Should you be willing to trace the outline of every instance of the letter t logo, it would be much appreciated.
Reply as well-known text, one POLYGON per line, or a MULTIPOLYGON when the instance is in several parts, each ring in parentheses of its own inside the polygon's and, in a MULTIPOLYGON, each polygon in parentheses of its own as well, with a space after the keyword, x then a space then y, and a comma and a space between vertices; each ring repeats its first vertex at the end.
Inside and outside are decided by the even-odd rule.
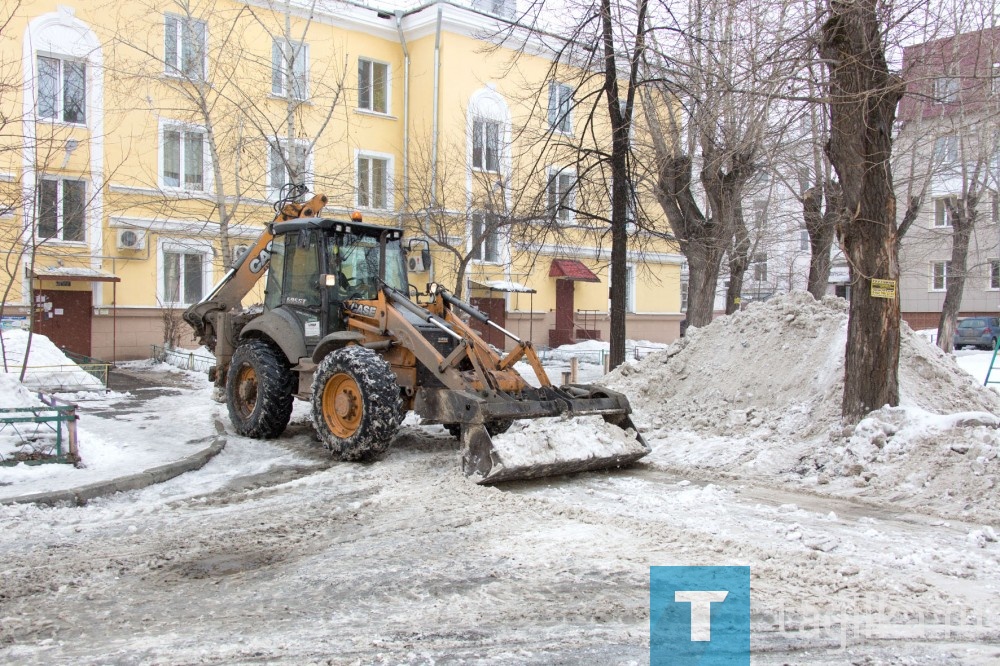
POLYGON ((690 625, 691 641, 707 642, 711 640, 711 603, 724 601, 728 595, 728 591, 688 591, 676 590, 674 597, 675 602, 691 604, 691 620, 690 625))

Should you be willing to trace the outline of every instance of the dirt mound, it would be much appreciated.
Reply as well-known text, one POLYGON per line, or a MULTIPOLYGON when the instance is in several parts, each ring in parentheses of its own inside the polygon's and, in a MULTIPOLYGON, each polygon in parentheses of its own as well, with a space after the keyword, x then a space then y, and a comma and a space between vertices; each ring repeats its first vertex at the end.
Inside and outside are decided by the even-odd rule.
POLYGON ((996 413, 1000 413, 1000 395, 981 386, 944 353, 906 326, 902 326, 899 372, 901 407, 880 409, 856 427, 845 427, 840 418, 847 325, 847 302, 830 296, 818 302, 806 292, 792 292, 752 306, 731 316, 719 318, 702 329, 689 329, 686 338, 634 365, 621 366, 602 380, 611 388, 627 393, 648 437, 664 441, 653 455, 653 463, 690 469, 707 469, 807 483, 846 493, 902 498, 947 513, 960 513, 995 504, 1000 495, 990 480, 1000 468, 996 413), (983 477, 982 483, 966 483, 971 474, 983 477))

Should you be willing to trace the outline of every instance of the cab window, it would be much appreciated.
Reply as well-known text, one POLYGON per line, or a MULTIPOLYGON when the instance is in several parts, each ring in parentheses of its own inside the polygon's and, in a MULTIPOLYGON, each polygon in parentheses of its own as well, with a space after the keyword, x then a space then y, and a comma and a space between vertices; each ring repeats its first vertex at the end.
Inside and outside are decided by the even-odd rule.
POLYGON ((284 249, 284 291, 282 303, 286 305, 311 308, 318 308, 321 304, 319 285, 318 243, 313 232, 294 232, 286 235, 284 249))

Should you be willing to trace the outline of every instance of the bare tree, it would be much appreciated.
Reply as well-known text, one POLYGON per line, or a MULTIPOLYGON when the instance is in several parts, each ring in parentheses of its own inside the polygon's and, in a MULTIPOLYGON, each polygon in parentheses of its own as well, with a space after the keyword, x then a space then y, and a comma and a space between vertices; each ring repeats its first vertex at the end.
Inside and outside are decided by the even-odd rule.
POLYGON ((787 92, 792 77, 802 58, 795 56, 795 30, 802 28, 777 5, 751 11, 746 5, 711 1, 690 3, 684 15, 687 19, 667 36, 657 36, 656 54, 649 59, 649 78, 659 82, 654 91, 650 86, 644 105, 656 156, 657 183, 654 191, 685 256, 689 266, 688 321, 698 327, 711 322, 722 258, 728 254, 730 279, 726 305, 727 313, 736 309, 753 243, 744 219, 743 200, 749 183, 766 162, 766 155, 784 131, 783 123, 772 114, 777 99, 787 92), (680 100, 680 113, 666 116, 662 111, 680 100))
POLYGON ((625 361, 627 280, 630 225, 636 223, 635 189, 636 171, 632 151, 632 130, 638 92, 641 85, 640 67, 646 47, 649 1, 624 2, 603 0, 593 4, 573 3, 561 9, 557 37, 539 20, 546 17, 544 0, 538 0, 527 9, 518 23, 510 26, 503 38, 523 43, 522 27, 551 46, 549 73, 540 87, 536 81, 530 94, 537 100, 548 100, 546 131, 535 137, 527 128, 517 135, 538 156, 531 173, 544 174, 546 161, 561 163, 571 170, 574 182, 572 193, 559 187, 557 201, 548 201, 552 178, 558 179, 571 171, 547 174, 535 192, 541 213, 537 218, 550 224, 536 225, 534 231, 558 237, 567 233, 558 217, 558 210, 571 210, 573 217, 598 238, 610 237, 610 366, 616 367, 625 361), (605 212, 610 198, 610 216, 605 212))
POLYGON ((899 395, 898 375, 900 315, 898 290, 889 298, 871 283, 878 278, 898 285, 897 229, 895 199, 890 161, 896 105, 903 91, 899 78, 890 74, 885 57, 884 15, 889 10, 878 0, 832 0, 829 17, 822 28, 821 54, 830 69, 829 100, 831 135, 826 149, 841 183, 845 215, 837 229, 850 266, 853 291, 851 297, 845 367, 845 387, 842 408, 844 419, 856 422, 869 412, 885 405, 898 405, 899 395))

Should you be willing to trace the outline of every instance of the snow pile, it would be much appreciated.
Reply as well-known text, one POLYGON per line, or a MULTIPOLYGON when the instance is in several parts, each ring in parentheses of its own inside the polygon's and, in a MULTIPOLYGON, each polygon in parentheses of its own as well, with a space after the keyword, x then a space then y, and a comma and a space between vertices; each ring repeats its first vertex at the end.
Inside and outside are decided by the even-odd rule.
POLYGON ((992 482, 1000 467, 997 461, 1000 396, 976 384, 952 358, 902 324, 899 372, 901 407, 878 410, 854 428, 844 426, 840 419, 847 324, 847 302, 829 296, 818 302, 805 292, 792 292, 752 306, 700 329, 688 329, 687 337, 636 364, 621 366, 605 378, 604 383, 628 396, 640 422, 645 423, 647 440, 663 440, 651 458, 653 463, 683 470, 711 469, 743 477, 777 479, 814 485, 822 491, 890 499, 946 513, 993 512, 1000 494, 992 482))
POLYGON ((604 421, 602 417, 587 417, 565 418, 561 417, 516 421, 506 433, 497 435, 492 438, 495 453, 504 466, 510 468, 519 468, 573 461, 584 461, 592 459, 635 454, 641 447, 633 431, 627 431, 604 421))
POLYGON ((38 398, 21 384, 13 375, 6 373, 0 373, 0 408, 21 408, 43 406, 43 404, 38 398))
MULTIPOLYGON (((28 386, 37 388, 82 390, 103 388, 101 381, 81 368, 71 360, 45 336, 36 333, 31 336, 31 344, 27 370, 24 383, 28 386)), ((7 372, 18 377, 28 349, 28 331, 14 329, 2 331, 7 372)))

